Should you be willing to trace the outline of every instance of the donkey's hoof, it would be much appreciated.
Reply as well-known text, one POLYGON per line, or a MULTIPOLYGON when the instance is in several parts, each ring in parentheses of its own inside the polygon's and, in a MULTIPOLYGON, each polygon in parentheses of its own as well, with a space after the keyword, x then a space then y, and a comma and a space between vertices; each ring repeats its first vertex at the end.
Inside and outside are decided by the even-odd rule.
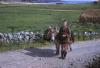
POLYGON ((59 57, 59 59, 62 59, 63 60, 67 58, 63 57, 59 57))
POLYGON ((55 52, 55 55, 59 55, 58 51, 56 54, 55 52))

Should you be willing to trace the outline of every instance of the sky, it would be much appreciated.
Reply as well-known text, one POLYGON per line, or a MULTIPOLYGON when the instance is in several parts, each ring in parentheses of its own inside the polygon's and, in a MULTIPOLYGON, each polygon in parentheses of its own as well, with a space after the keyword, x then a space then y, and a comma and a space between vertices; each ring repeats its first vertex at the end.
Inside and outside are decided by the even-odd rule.
POLYGON ((98 1, 96 0, 61 0, 64 1, 98 1))

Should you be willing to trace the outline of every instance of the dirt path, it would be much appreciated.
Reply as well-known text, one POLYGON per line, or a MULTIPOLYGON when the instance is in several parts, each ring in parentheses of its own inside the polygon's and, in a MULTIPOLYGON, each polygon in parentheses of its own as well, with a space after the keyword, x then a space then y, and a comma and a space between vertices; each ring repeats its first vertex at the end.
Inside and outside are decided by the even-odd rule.
POLYGON ((37 48, 33 48, 22 50, 12 51, 0 53, 0 68, 85 68, 85 65, 89 62, 90 62, 92 58, 96 55, 99 55, 100 53, 100 40, 91 40, 93 41, 77 42, 73 44, 72 45, 73 51, 68 53, 68 54, 65 60, 59 59, 58 57, 60 56, 56 56, 54 55, 55 49, 54 45, 53 45, 49 47, 37 48))

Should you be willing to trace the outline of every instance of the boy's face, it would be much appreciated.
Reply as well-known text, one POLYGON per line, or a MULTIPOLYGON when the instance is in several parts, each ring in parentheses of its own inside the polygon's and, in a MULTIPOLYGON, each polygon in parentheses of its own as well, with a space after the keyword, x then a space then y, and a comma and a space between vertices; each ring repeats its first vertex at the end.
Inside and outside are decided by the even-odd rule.
POLYGON ((66 20, 64 23, 64 26, 67 26, 68 25, 66 20))

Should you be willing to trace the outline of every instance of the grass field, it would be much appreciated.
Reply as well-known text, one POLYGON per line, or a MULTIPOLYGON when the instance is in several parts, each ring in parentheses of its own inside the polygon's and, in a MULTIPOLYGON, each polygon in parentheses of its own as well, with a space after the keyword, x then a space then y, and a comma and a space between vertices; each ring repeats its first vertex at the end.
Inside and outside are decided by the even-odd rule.
POLYGON ((32 8, 26 7, 21 8, 23 7, 3 7, 5 8, 0 8, 0 32, 7 32, 11 31, 6 27, 11 26, 19 27, 15 29, 17 30, 15 31, 25 30, 29 29, 33 31, 41 30, 42 27, 43 29, 47 27, 49 25, 54 24, 52 25, 57 24, 58 20, 64 18, 68 20, 69 21, 75 21, 78 17, 80 13, 80 11, 70 11, 72 12, 68 11, 61 11, 63 12, 55 11, 41 10, 40 10, 32 8))
MULTIPOLYGON (((39 31, 43 32, 48 26, 48 25, 52 25, 55 26, 59 24, 64 19, 66 19, 69 23, 72 26, 70 26, 72 31, 87 31, 91 30, 94 31, 98 31, 99 33, 100 29, 100 25, 96 24, 98 25, 87 24, 89 25, 83 25, 83 24, 81 25, 77 23, 78 19, 82 11, 83 10, 89 8, 100 8, 100 5, 85 4, 81 5, 13 5, 15 4, 6 5, 0 4, 0 32, 11 32, 11 29, 8 27, 15 27, 15 32, 20 31, 31 31, 35 32, 39 31), (72 11, 51 11, 54 10, 66 10, 66 9, 70 10, 74 10, 72 11), (45 9, 51 9, 49 10, 43 10, 45 9)), ((26 48, 36 46, 41 46, 44 44, 37 42, 39 43, 33 43, 33 44, 29 46, 29 44, 27 47, 27 44, 20 45, 6 44, 0 43, 0 51, 13 50, 21 48, 26 48)))
POLYGON ((60 22, 61 22, 62 19, 67 19, 69 23, 70 22, 72 25, 73 23, 71 22, 77 21, 79 16, 81 12, 82 11, 78 11, 82 9, 93 8, 99 8, 100 6, 96 5, 97 6, 89 4, 87 5, 88 4, 84 5, 86 4, 80 5, 13 5, 15 4, 9 5, 2 5, 1 3, 0 8, 0 32, 8 32, 12 31, 7 27, 12 26, 16 27, 15 30, 16 31, 26 30, 37 31, 43 31, 45 27, 46 29, 48 25, 56 25, 60 22), (57 11, 43 10, 39 10, 42 9, 69 9, 73 10, 74 11, 57 11), (77 9, 79 10, 75 11, 73 9, 77 9))

